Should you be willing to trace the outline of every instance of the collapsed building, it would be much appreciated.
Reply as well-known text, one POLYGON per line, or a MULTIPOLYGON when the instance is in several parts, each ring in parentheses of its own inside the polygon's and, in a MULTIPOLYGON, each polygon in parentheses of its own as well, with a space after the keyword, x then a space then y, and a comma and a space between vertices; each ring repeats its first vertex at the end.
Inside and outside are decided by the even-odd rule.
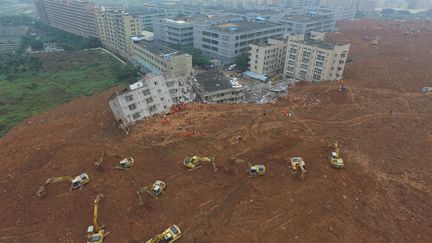
POLYGON ((119 92, 116 92, 110 97, 108 102, 116 120, 120 123, 122 128, 126 128, 140 120, 159 114, 164 114, 169 112, 172 106, 181 103, 190 101, 192 99, 190 89, 186 82, 185 78, 168 78, 162 75, 148 74, 142 79, 131 85, 126 89, 119 92))
POLYGON ((201 100, 205 103, 223 103, 221 102, 230 103, 236 103, 244 101, 246 88, 239 84, 236 78, 230 78, 221 72, 217 71, 210 71, 208 72, 198 73, 194 78, 193 87, 196 93, 201 100))

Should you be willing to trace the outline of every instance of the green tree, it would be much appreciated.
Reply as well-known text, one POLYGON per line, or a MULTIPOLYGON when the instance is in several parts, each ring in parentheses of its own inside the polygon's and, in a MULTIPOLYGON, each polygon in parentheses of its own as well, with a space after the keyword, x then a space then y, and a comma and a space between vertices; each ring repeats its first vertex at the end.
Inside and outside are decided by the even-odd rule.
POLYGON ((35 40, 37 39, 33 40, 30 42, 30 46, 32 49, 33 50, 42 50, 44 48, 43 43, 41 40, 35 40))
POLYGON ((238 56, 235 59, 235 64, 238 66, 236 67, 242 70, 246 70, 248 68, 249 64, 249 58, 247 54, 242 54, 238 56))
POLYGON ((199 49, 195 48, 191 46, 176 45, 172 47, 175 49, 189 54, 192 56, 192 61, 193 65, 204 65, 211 64, 210 59, 208 56, 199 49))

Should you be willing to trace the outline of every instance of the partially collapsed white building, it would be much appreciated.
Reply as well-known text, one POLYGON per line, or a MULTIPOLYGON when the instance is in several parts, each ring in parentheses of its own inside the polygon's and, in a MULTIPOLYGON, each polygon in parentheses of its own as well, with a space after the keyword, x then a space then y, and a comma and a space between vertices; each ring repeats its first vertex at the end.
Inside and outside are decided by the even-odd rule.
POLYGON ((137 121, 150 117, 156 114, 164 113, 168 113, 172 106, 183 102, 187 102, 191 100, 191 94, 190 89, 186 82, 185 78, 167 78, 162 75, 155 75, 149 74, 142 79, 131 85, 127 89, 114 93, 110 98, 108 102, 116 120, 122 124, 125 127, 132 125, 137 121))

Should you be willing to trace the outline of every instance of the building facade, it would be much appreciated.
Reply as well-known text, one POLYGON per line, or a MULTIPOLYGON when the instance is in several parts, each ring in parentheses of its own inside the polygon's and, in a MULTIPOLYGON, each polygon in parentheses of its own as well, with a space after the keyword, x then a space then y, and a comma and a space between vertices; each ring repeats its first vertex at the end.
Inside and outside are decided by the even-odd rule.
POLYGON ((167 44, 180 45, 193 45, 193 27, 192 23, 182 20, 175 20, 164 18, 154 18, 153 23, 154 39, 162 42, 167 44))
POLYGON ((278 73, 282 73, 284 68, 285 56, 286 58, 287 39, 269 39, 267 44, 250 44, 249 66, 249 70, 255 73, 268 76, 278 73))
POLYGON ((140 19, 133 16, 122 11, 108 11, 97 13, 97 27, 99 31, 99 36, 102 43, 106 48, 115 52, 119 54, 125 58, 129 57, 131 41, 130 37, 133 36, 141 35, 141 30, 140 19))
POLYGON ((47 23, 52 27, 68 32, 85 37, 98 37, 95 14, 96 10, 95 6, 92 2, 85 0, 72 0, 68 1, 60 0, 37 0, 35 3, 36 9, 41 19, 47 23))
POLYGON ((349 44, 333 44, 318 40, 299 38, 296 40, 289 40, 288 43, 283 77, 299 80, 315 81, 328 80, 341 80, 350 46, 349 44))
POLYGON ((213 104, 216 103, 238 103, 243 101, 245 97, 245 92, 246 88, 241 85, 234 79, 225 76, 222 72, 214 71, 207 72, 199 73, 194 77, 193 87, 199 98, 205 103, 213 104))
POLYGON ((269 38, 282 38, 284 31, 284 27, 278 24, 263 22, 238 21, 240 22, 229 22, 217 24, 194 24, 194 30, 193 43, 194 47, 200 49, 211 57, 227 62, 233 62, 236 56, 249 53, 249 44, 254 43, 266 43, 269 38))
POLYGON ((189 76, 192 71, 192 56, 189 54, 183 53, 174 49, 164 46, 158 43, 142 40, 140 41, 134 41, 132 45, 131 52, 131 62, 145 72, 150 72, 158 75, 163 74, 169 77, 182 77, 189 76))
POLYGON ((168 113, 173 105, 183 102, 188 102, 190 99, 190 93, 185 81, 186 80, 175 78, 169 78, 159 75, 147 75, 145 78, 128 87, 129 88, 113 94, 108 101, 110 107, 116 120, 126 127, 132 125, 138 121, 157 114, 164 113, 168 113))

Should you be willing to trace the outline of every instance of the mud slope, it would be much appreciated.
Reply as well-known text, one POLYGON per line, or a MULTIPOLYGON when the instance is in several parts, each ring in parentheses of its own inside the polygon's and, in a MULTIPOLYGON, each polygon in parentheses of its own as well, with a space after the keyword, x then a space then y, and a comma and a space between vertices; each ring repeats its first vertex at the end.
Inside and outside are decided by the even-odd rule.
POLYGON ((420 61, 431 64, 432 36, 429 32, 418 37, 404 36, 403 32, 415 23, 403 23, 361 21, 340 23, 341 32, 331 37, 341 40, 352 38, 352 56, 357 60, 347 65, 345 76, 350 89, 346 94, 338 93, 336 83, 300 84, 293 88, 289 96, 269 105, 189 105, 187 111, 172 116, 170 125, 161 125, 160 119, 156 118, 138 124, 130 135, 124 135, 116 128, 106 101, 112 90, 89 97, 83 97, 21 123, 0 140, 0 206, 0 242, 84 242, 86 229, 92 222, 92 202, 98 193, 104 193, 105 199, 101 202, 99 220, 112 233, 105 242, 143 242, 175 223, 181 228, 183 235, 179 242, 424 242, 430 239, 432 211, 430 206, 432 177, 432 97, 419 94, 418 89, 432 80, 432 68, 422 68, 420 61), (92 181, 81 191, 68 192, 68 183, 49 185, 45 198, 40 199, 35 196, 35 190, 49 177, 63 175, 76 175, 86 171, 92 181), (145 205, 139 206, 135 192, 138 187, 151 183, 157 178, 167 182, 167 192, 158 200, 145 196, 145 205), (194 154, 215 156, 220 170, 215 174, 209 165, 189 173, 182 166, 183 157, 194 154), (96 169, 93 164, 104 150, 135 158, 136 163, 132 169, 125 171, 115 170, 116 158, 106 158, 101 169, 96 169), (227 159, 236 155, 257 163, 264 163, 268 170, 266 177, 250 178, 244 173, 246 165, 231 166, 227 159), (288 171, 288 159, 293 156, 302 156, 307 164, 308 173, 303 183, 288 171), (331 168, 326 159, 334 141, 339 141, 346 168, 341 170, 331 168), (375 36, 378 30, 383 39, 382 44, 372 47, 362 40, 363 35, 375 36), (287 108, 294 114, 293 118, 286 117, 282 112, 287 108), (424 51, 415 51, 416 46, 422 46, 424 51), (242 136, 240 142, 236 142, 236 136, 242 136))

